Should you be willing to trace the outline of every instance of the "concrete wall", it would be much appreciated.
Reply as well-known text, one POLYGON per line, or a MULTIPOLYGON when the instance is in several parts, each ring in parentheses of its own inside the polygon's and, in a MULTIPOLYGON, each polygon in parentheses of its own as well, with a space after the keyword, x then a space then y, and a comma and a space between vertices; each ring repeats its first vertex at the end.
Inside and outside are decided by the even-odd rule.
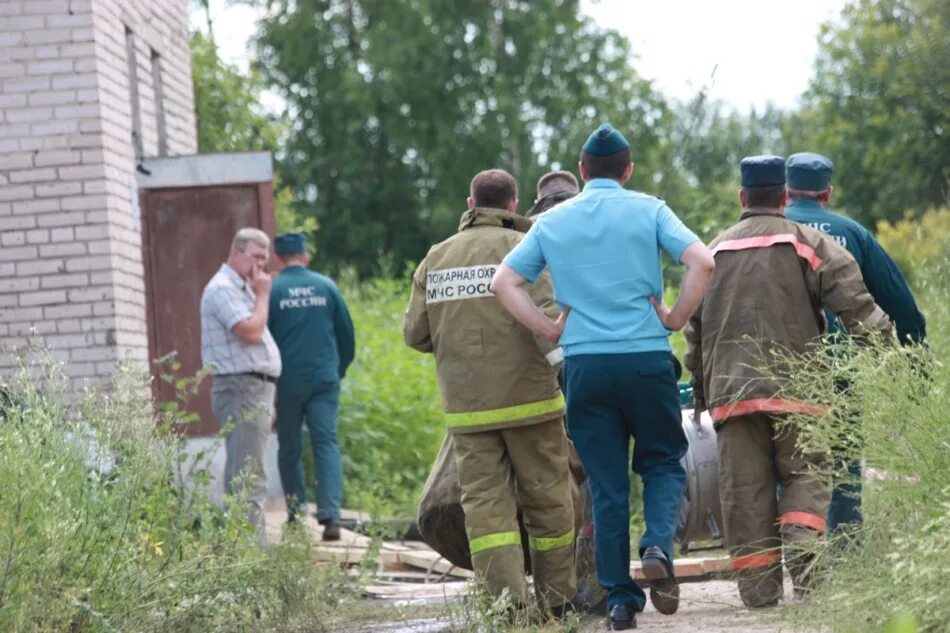
POLYGON ((197 151, 187 26, 187 0, 0 0, 0 375, 10 374, 32 333, 43 338, 56 359, 69 362, 67 368, 74 385, 109 378, 119 360, 148 361, 140 222, 135 175, 136 155, 133 140, 133 121, 137 117, 144 156, 190 154, 197 151), (136 82, 130 81, 130 41, 136 82), (156 98, 156 85, 160 85, 161 99, 156 98))

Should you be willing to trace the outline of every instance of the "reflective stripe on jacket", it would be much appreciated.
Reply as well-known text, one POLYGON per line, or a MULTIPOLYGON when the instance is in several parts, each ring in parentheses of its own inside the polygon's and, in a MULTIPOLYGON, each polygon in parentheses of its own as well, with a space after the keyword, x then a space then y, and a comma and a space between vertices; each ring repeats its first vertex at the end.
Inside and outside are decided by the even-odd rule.
POLYGON ((689 348, 684 363, 692 373, 695 393, 700 401, 706 403, 715 422, 720 423, 730 417, 755 412, 820 414, 822 409, 814 404, 782 398, 782 380, 787 371, 780 356, 803 354, 819 344, 825 328, 822 306, 827 306, 850 332, 892 331, 892 323, 870 296, 854 258, 831 238, 814 229, 788 220, 777 210, 752 208, 744 210, 739 223, 723 232, 710 245, 717 265, 708 290, 685 332, 689 348))
MULTIPOLYGON (((435 353, 438 381, 449 428, 455 432, 470 432, 527 425, 563 416, 564 401, 557 383, 558 347, 535 336, 504 309, 489 288, 492 276, 504 257, 519 241, 531 225, 530 220, 498 209, 475 208, 462 216, 458 233, 431 248, 415 272, 410 300, 403 324, 404 342, 415 350, 435 353)), ((535 302, 553 319, 557 314, 549 278, 545 273, 529 290, 535 302)))

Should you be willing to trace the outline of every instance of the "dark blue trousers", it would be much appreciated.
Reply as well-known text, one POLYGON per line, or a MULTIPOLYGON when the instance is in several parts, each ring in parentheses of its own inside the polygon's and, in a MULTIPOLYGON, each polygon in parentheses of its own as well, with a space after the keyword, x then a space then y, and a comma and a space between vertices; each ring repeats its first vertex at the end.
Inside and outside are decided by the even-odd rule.
POLYGON ((850 458, 843 460, 839 457, 836 461, 836 473, 846 468, 848 474, 835 479, 828 516, 827 526, 828 532, 838 532, 842 530, 854 530, 860 527, 863 521, 861 508, 862 476, 861 460, 857 458, 850 458))
POLYGON ((278 444, 278 468, 288 507, 289 517, 296 517, 299 508, 306 500, 306 487, 302 463, 302 424, 306 422, 310 436, 315 478, 315 497, 318 521, 339 520, 343 496, 342 462, 337 439, 337 415, 340 387, 339 383, 311 385, 278 385, 276 401, 278 444))
POLYGON ((634 440, 632 468, 642 479, 646 530, 640 541, 640 555, 649 546, 659 546, 672 560, 674 535, 686 483, 686 474, 679 461, 689 448, 681 424, 678 389, 671 354, 666 351, 622 354, 579 355, 566 358, 564 365, 569 431, 587 474, 593 502, 596 565, 599 583, 609 591, 608 607, 627 604, 642 612, 646 601, 645 593, 632 579, 630 573, 630 464, 630 439, 634 440))

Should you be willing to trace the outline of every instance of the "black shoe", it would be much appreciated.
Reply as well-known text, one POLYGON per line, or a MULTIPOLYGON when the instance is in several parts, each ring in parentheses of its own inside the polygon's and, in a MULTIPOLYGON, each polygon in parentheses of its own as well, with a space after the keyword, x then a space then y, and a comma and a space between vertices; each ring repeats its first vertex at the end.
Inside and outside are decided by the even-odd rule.
POLYGON ((341 537, 341 528, 338 519, 329 519, 320 522, 323 527, 322 539, 324 542, 335 541, 339 541, 341 537))
POLYGON ((578 607, 572 602, 567 602, 560 605, 554 606, 550 608, 552 616, 556 621, 562 621, 569 617, 572 614, 578 611, 578 607))
POLYGON ((672 563, 663 551, 657 545, 646 548, 641 558, 643 573, 650 583, 650 601, 660 614, 669 615, 673 614, 678 610, 680 595, 679 585, 675 579, 672 563))
POLYGON ((607 621, 607 626, 608 630, 626 630, 636 628, 636 620, 635 611, 628 605, 619 604, 610 609, 607 621))

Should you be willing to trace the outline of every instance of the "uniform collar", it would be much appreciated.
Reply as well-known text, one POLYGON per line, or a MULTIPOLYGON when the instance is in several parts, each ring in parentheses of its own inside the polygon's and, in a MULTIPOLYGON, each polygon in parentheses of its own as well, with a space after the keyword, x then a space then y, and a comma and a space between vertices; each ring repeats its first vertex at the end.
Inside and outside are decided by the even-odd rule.
POLYGON ((623 187, 618 181, 608 178, 596 178, 590 180, 585 183, 584 188, 585 191, 589 189, 622 189, 623 187))
POLYGON ((742 213, 740 217, 740 221, 754 216, 765 216, 784 217, 784 211, 779 209, 759 207, 742 208, 742 213))
POLYGON ((800 210, 821 210, 825 208, 817 201, 808 199, 800 199, 790 203, 787 207, 800 210))
POLYGON ((475 226, 496 226, 510 229, 525 233, 532 226, 532 222, 525 217, 500 209, 478 207, 468 210, 460 217, 459 232, 475 226))

